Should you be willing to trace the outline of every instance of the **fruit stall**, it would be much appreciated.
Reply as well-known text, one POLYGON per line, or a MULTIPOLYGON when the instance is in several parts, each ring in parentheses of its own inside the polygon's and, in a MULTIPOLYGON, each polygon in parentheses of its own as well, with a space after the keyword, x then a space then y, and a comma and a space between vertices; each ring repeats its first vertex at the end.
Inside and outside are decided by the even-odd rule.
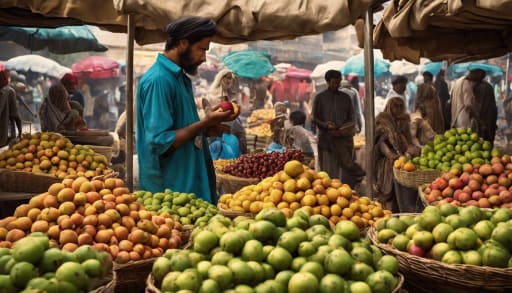
POLYGON ((337 292, 506 292, 512 289, 512 247, 510 222, 512 218, 512 161, 510 155, 503 155, 467 130, 454 130, 437 137, 423 149, 419 158, 400 157, 394 164, 395 173, 432 172, 404 180, 414 186, 417 196, 426 207, 421 212, 393 214, 379 202, 354 190, 348 185, 322 171, 315 171, 301 162, 302 154, 299 150, 245 155, 235 160, 219 160, 214 163, 219 185, 220 196, 216 205, 204 201, 192 193, 168 189, 153 193, 142 190, 130 191, 109 167, 102 156, 57 134, 33 134, 1 154, 2 172, 45 176, 45 189, 31 193, 0 219, 0 292, 337 292))

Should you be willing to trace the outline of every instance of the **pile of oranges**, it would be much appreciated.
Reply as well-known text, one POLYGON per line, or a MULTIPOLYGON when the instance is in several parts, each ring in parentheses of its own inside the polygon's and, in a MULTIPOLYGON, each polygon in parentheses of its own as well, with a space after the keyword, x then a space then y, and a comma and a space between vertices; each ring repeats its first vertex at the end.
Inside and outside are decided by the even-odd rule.
POLYGON ((271 177, 267 177, 257 184, 246 186, 234 194, 225 194, 220 197, 219 202, 222 207, 233 211, 256 214, 263 209, 276 207, 284 212, 286 216, 291 217, 294 211, 304 206, 311 207, 312 213, 323 215, 335 224, 342 220, 350 220, 362 228, 372 224, 376 218, 380 218, 392 213, 383 208, 381 204, 366 197, 358 197, 348 184, 343 184, 339 179, 331 179, 326 172, 316 172, 296 161, 291 161, 285 164, 284 170, 280 171, 271 177))

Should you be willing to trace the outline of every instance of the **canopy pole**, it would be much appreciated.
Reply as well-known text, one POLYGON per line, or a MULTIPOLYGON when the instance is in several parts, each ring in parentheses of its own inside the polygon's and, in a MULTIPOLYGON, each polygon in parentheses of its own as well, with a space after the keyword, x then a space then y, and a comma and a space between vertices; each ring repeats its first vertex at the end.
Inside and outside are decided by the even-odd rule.
POLYGON ((132 14, 128 14, 127 23, 127 31, 128 37, 127 46, 126 69, 126 120, 126 162, 126 185, 130 191, 133 191, 133 176, 134 134, 133 128, 134 126, 134 119, 133 76, 134 39, 134 17, 132 14))
POLYGON ((374 174, 374 154, 373 150, 374 146, 374 127, 375 123, 374 114, 374 67, 373 44, 373 10, 371 8, 366 11, 365 16, 364 41, 364 53, 365 75, 365 101, 364 105, 365 121, 365 135, 366 169, 366 181, 368 188, 369 195, 374 198, 373 186, 375 181, 374 174))
POLYGON ((505 76, 505 100, 508 99, 509 95, 509 89, 510 91, 509 83, 508 78, 509 80, 510 61, 511 55, 509 52, 507 55, 506 67, 505 76))

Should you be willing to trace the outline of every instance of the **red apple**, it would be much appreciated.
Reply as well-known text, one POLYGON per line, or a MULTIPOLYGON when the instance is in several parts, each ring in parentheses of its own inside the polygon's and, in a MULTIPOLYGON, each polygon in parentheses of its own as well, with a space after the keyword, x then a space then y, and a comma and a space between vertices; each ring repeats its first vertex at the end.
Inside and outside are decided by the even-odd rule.
POLYGON ((490 185, 494 183, 497 183, 498 181, 498 177, 495 175, 490 175, 486 177, 486 183, 490 185))
POLYGON ((483 178, 482 175, 478 174, 479 173, 474 173, 470 175, 470 179, 473 180, 477 181, 477 182, 481 183, 483 182, 483 178))
POLYGON ((459 198, 458 200, 462 203, 464 203, 470 200, 471 198, 470 194, 466 193, 467 192, 463 192, 459 194, 459 198))
POLYGON ((502 156, 501 160, 502 164, 507 165, 507 164, 512 162, 511 156, 507 154, 506 154, 502 156))
POLYGON ((481 184, 476 180, 472 179, 469 181, 467 186, 473 191, 475 191, 480 190, 481 186, 481 184))
POLYGON ((415 244, 412 244, 409 249, 408 252, 413 255, 417 256, 422 257, 426 254, 425 253, 424 249, 420 247, 415 244))
POLYGON ((484 197, 484 193, 480 191, 474 191, 472 194, 472 199, 477 200, 478 200, 484 197))
POLYGON ((464 184, 467 184, 469 182, 470 178, 470 174, 466 173, 463 173, 460 177, 460 178, 464 184))
POLYGON ((232 103, 228 101, 222 101, 220 104, 220 108, 224 111, 233 111, 234 109, 232 103))
POLYGON ((488 199, 486 198, 480 198, 482 199, 478 200, 478 204, 480 208, 491 208, 491 205, 488 199))
POLYGON ((450 203, 454 201, 454 198, 450 197, 443 199, 448 203, 450 203))
POLYGON ((464 185, 464 184, 460 178, 451 178, 448 183, 450 187, 452 187, 454 189, 459 189, 463 187, 464 185))
POLYGON ((452 187, 447 186, 449 187, 447 187, 443 190, 441 195, 446 198, 447 197, 452 197, 454 192, 452 187))
POLYGON ((479 203, 475 200, 471 199, 472 200, 467 201, 465 205, 468 206, 472 206, 479 207, 479 203))
POLYGON ((505 190, 506 191, 501 191, 499 194, 499 198, 502 203, 507 203, 512 202, 512 192, 505 190))

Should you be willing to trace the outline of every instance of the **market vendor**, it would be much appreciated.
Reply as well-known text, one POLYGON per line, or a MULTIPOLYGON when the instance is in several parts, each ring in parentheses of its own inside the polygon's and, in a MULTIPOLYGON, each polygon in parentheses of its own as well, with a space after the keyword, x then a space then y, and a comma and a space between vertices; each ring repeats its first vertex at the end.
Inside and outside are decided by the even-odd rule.
POLYGON ((166 25, 167 39, 164 52, 159 54, 156 61, 140 80, 137 92, 136 119, 136 143, 139 165, 139 188, 153 192, 162 191, 168 188, 175 191, 195 193, 199 197, 209 202, 216 201, 216 186, 215 175, 206 136, 219 136, 220 124, 228 119, 232 111, 219 112, 216 105, 203 120, 199 119, 193 94, 191 81, 186 74, 195 75, 200 64, 206 61, 206 55, 211 39, 216 34, 216 24, 212 20, 196 17, 186 17, 166 25))
POLYGON ((47 131, 78 130, 87 126, 76 110, 72 109, 69 100, 69 96, 65 87, 60 84, 55 84, 49 88, 48 96, 44 100, 39 111, 39 115, 41 124, 41 131, 47 131))

